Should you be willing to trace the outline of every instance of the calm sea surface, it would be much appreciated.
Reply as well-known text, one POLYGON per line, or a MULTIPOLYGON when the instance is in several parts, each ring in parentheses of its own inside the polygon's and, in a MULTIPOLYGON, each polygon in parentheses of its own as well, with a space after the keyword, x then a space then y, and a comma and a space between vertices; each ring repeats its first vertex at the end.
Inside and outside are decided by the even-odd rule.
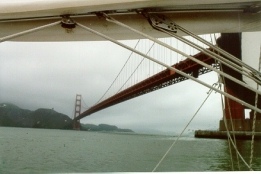
MULTIPOLYGON (((64 130, 33 129, 21 128, 12 128, 0 127, 0 173, 67 173, 80 172, 84 173, 91 172, 151 172, 161 158, 175 139, 175 137, 147 135, 111 133, 104 133, 64 130)), ((229 147, 226 140, 204 139, 196 139, 192 137, 182 137, 175 145, 166 158, 157 169, 158 172, 167 171, 228 171, 232 170, 231 157, 229 154, 229 147)), ((261 170, 261 141, 256 141, 255 145, 254 162, 253 169, 257 170, 261 170)), ((250 150, 250 141, 237 141, 238 148, 244 158, 249 162, 250 150)), ((233 153, 233 162, 235 170, 238 170, 238 165, 235 154, 233 153)), ((239 162, 240 170, 247 170, 243 163, 239 162)))

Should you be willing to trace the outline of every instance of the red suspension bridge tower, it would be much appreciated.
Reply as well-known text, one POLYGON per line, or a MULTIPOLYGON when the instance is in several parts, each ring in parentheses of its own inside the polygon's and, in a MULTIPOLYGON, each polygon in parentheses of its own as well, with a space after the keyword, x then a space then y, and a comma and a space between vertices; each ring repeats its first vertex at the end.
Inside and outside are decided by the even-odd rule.
POLYGON ((73 129, 76 130, 80 130, 80 120, 76 120, 75 118, 80 115, 81 111, 81 95, 77 94, 76 95, 75 107, 74 114, 73 129))
MULTIPOLYGON (((240 131, 252 131, 253 121, 253 110, 250 114, 250 119, 246 119, 244 109, 248 109, 241 104, 229 99, 225 97, 225 109, 224 113, 227 120, 227 126, 229 130, 240 131)), ((222 34, 222 36, 217 42, 220 47, 231 54, 240 59, 242 59, 242 51, 241 47, 242 43, 241 44, 242 38, 241 33, 231 33, 227 34, 222 34)), ((255 93, 247 89, 224 77, 224 90, 231 95, 236 97, 253 105, 255 105, 255 93)), ((221 65, 222 71, 229 74, 239 80, 243 81, 241 74, 224 65, 221 65)), ((257 113, 256 131, 259 132, 261 131, 260 121, 261 119, 261 114, 257 113)), ((220 121, 220 131, 226 131, 225 125, 225 121, 224 119, 220 121)), ((261 96, 258 97, 257 107, 260 108, 261 106, 261 96)))

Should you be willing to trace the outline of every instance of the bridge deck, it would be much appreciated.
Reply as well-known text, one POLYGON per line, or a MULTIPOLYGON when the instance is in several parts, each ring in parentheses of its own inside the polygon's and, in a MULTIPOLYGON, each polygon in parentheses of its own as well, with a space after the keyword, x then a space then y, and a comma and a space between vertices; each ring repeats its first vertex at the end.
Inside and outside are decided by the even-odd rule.
MULTIPOLYGON (((179 74, 172 71, 168 69, 166 69, 130 87, 99 103, 91 107, 87 110, 82 113, 76 118, 77 120, 96 112, 111 106, 122 102, 139 96, 159 89, 173 84, 178 83, 187 79, 179 74)), ((197 77, 208 72, 210 72, 210 70, 195 62, 187 58, 187 59, 173 65, 171 66, 195 77, 197 77)), ((213 66, 219 66, 219 65, 215 63, 215 60, 208 56, 201 52, 197 54, 193 56, 193 57, 206 63, 213 66)))

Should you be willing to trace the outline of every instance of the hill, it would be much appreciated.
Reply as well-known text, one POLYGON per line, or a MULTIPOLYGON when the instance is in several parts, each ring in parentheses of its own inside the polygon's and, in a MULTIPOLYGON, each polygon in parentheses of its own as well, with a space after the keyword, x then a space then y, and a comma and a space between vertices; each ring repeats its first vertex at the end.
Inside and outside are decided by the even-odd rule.
MULTIPOLYGON (((0 126, 13 127, 37 128, 56 129, 72 129, 72 120, 69 116, 59 113, 52 109, 43 109, 43 108, 32 111, 24 109, 22 109, 15 105, 10 103, 4 103, 0 104, 0 126)), ((125 132, 133 132, 132 130, 128 129, 121 129, 116 126, 104 124, 99 124, 98 126, 93 124, 81 124, 81 130, 94 131, 102 131, 125 132)))
POLYGON ((58 129, 72 129, 72 119, 66 115, 57 112, 51 109, 38 109, 34 111, 32 111, 24 109, 19 108, 19 107, 12 104, 7 103, 3 103, 1 104, 0 105, 0 126, 17 127, 37 128, 58 129))
POLYGON ((95 131, 103 131, 118 132, 135 132, 130 129, 122 129, 117 127, 117 126, 105 124, 99 124, 98 126, 93 124, 81 124, 81 126, 82 130, 95 131))

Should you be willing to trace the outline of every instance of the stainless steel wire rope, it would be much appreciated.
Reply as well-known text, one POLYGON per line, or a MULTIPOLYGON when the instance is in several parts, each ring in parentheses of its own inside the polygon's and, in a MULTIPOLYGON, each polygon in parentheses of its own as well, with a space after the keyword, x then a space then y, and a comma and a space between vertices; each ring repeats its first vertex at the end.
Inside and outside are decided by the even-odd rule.
POLYGON ((166 31, 162 29, 158 29, 165 33, 171 36, 176 38, 181 41, 200 51, 216 60, 217 60, 223 64, 240 73, 243 75, 244 75, 251 79, 257 83, 261 84, 261 83, 260 79, 257 79, 252 76, 246 69, 241 67, 237 64, 228 60, 217 53, 213 52, 198 45, 187 39, 176 34, 171 33, 166 31))
MULTIPOLYGON (((230 132, 228 131, 230 130, 226 129, 227 137, 227 139, 229 147, 230 157, 232 168, 233 172, 234 170, 234 165, 232 152, 231 143, 229 137, 230 132)), ((222 95, 220 95, 221 98, 223 118, 225 123, 225 126, 227 123, 227 121, 225 115, 225 111, 222 95)), ((223 77, 218 74, 217 75, 219 80, 217 80, 224 83, 225 86, 225 82, 223 77)), ((239 157, 237 153, 236 154, 238 167, 240 171, 239 157)), ((214 35, 215 43, 217 43, 217 39, 215 33, 214 35)), ((235 134, 233 134, 233 139, 235 144, 236 143, 235 136, 235 134)), ((229 106, 229 110, 230 118, 231 116, 231 111, 229 106)), ((213 42, 212 38, 211 36, 212 45, 214 45, 213 42)), ((219 84, 220 88, 221 90, 221 84, 219 84)), ((232 131, 233 129, 234 131, 233 127, 234 128, 232 124, 232 131)), ((220 67, 222 71, 222 66, 220 66, 220 67)), ((227 127, 227 126, 224 127, 228 128, 227 127)), ((229 105, 229 103, 227 104, 229 105)))
MULTIPOLYGON (((140 13, 149 20, 151 21, 151 25, 157 29, 158 30, 161 28, 157 26, 157 23, 161 23, 166 22, 168 25, 168 29, 170 26, 170 28, 174 27, 176 31, 179 30, 188 35, 205 44, 210 48, 224 55, 229 59, 237 63, 242 66, 251 71, 250 75, 251 74, 256 76, 256 78, 260 79, 260 77, 261 73, 255 69, 248 65, 238 59, 233 55, 229 53, 215 45, 205 40, 200 37, 189 31, 172 21, 168 20, 166 16, 163 17, 163 18, 154 14, 151 15, 151 14, 143 12, 140 13), (156 18, 157 19, 157 21, 155 25, 155 20, 153 23, 153 18, 156 18), (154 17, 152 18, 150 17, 154 17), (257 76, 258 75, 260 76, 257 76)), ((226 61, 228 60, 223 60, 226 61)))
MULTIPOLYGON (((136 51, 135 51, 136 53, 141 55, 159 64, 177 72, 184 76, 197 82, 205 86, 211 88, 209 89, 215 90, 215 91, 220 93, 229 98, 238 102, 241 102, 255 111, 260 113, 260 110, 252 107, 253 106, 246 103, 235 98, 234 97, 222 92, 223 91, 213 89, 212 87, 207 84, 206 84, 203 82, 197 81, 195 78, 191 77, 180 71, 175 69, 175 68, 169 66, 154 59, 149 57, 150 56, 145 56, 145 55, 136 51)), ((0 42, 3 42, 14 38, 28 34, 42 29, 56 25, 61 23, 61 21, 57 21, 59 22, 56 22, 39 27, 32 29, 28 30, 15 34, 1 38, 0 37, 0 42)), ((104 35, 100 35, 99 33, 94 32, 94 30, 90 30, 90 29, 78 23, 76 24, 81 27, 88 30, 89 31, 99 35, 109 40, 110 40, 109 37, 104 37, 104 35)), ((128 49, 131 49, 126 46, 124 46, 120 44, 117 44, 124 47, 128 49)), ((242 157, 238 151, 237 152, 241 158, 242 157)), ((232 141, 232 143, 235 148, 235 145, 232 141)), ((229 134, 228 134, 230 139, 232 140, 229 134)), ((248 167, 251 169, 251 166, 248 167)), ((113 42, 112 39, 111 41, 113 42)))
MULTIPOLYGON (((229 115, 230 119, 229 118, 230 122, 230 123, 232 130, 233 141, 232 138, 231 139, 235 145, 234 147, 236 148, 235 150, 238 151, 237 149, 236 140, 235 134, 234 131, 234 125, 232 121, 232 116, 231 112, 230 103, 228 99, 229 98, 225 98, 225 99, 228 104, 229 115)), ((225 115, 225 108, 223 102, 223 100, 222 101, 222 110, 224 111, 223 113, 223 117, 225 124, 226 131, 227 133, 230 153, 231 158, 233 157, 232 155, 232 151, 230 143, 231 143, 229 137, 229 136, 231 137, 231 135, 227 125, 227 119, 225 115)), ((236 153, 237 161, 238 168, 240 169, 239 159, 238 155, 239 157, 238 153, 236 153)), ((223 76, 220 76, 220 78, 221 78, 224 85, 225 87, 226 85, 226 83, 223 76)), ((234 171, 233 160, 233 158, 231 161, 233 168, 234 171)), ((222 72, 222 65, 220 67, 222 72)), ((221 97, 222 99, 222 96, 221 97)))
POLYGON ((255 75, 259 75, 259 76, 261 75, 260 72, 248 65, 238 59, 234 56, 222 49, 217 46, 205 41, 205 40, 201 38, 193 33, 178 25, 178 27, 182 32, 186 33, 191 36, 199 40, 207 45, 211 48, 219 52, 224 55, 228 58, 249 70, 255 75))
MULTIPOLYGON (((232 132, 233 136, 233 139, 232 139, 229 129, 228 130, 227 120, 225 116, 225 113, 224 113, 223 114, 223 117, 224 121, 227 135, 229 144, 230 152, 232 154, 230 154, 232 166, 233 166, 232 152, 231 149, 230 142, 235 150, 237 157, 238 167, 240 170, 240 165, 238 159, 239 156, 240 158, 247 168, 251 171, 253 171, 253 169, 248 164, 239 151, 238 151, 235 138, 234 131, 233 131, 232 132)), ((222 96, 221 94, 222 109, 223 111, 224 112, 224 104, 222 97, 222 96)), ((219 77, 223 79, 225 77, 219 77)), ((233 130, 233 124, 232 125, 232 129, 233 130)), ((223 82, 225 81, 223 80, 222 80, 223 82)), ((231 116, 231 111, 230 114, 231 116)))
POLYGON ((214 89, 210 89, 210 91, 209 91, 207 96, 199 107, 191 118, 183 129, 179 135, 173 142, 165 153, 156 165, 152 171, 153 172, 155 172, 162 162, 166 157, 169 153, 170 151, 174 146, 179 139, 190 124, 198 113, 205 103, 209 97, 213 90, 214 89))
POLYGON ((186 54, 179 50, 174 48, 163 42, 159 41, 159 40, 152 37, 135 29, 128 26, 118 21, 106 14, 104 14, 106 18, 107 21, 114 23, 118 25, 126 28, 149 39, 163 46, 184 56, 203 66, 207 67, 207 68, 216 72, 237 83, 244 87, 245 87, 251 90, 252 91, 256 92, 261 95, 261 91, 258 91, 252 87, 233 77, 228 74, 218 70, 207 64, 191 56, 186 54))
MULTIPOLYGON (((227 126, 225 126, 226 128, 227 138, 229 146, 230 158, 232 166, 232 170, 234 171, 234 167, 233 156, 232 152, 231 143, 229 137, 230 133, 228 129, 227 130, 227 126)), ((222 109, 223 113, 223 117, 225 124, 226 125, 227 125, 227 121, 225 115, 225 109, 224 107, 222 95, 221 94, 222 109)), ((231 120, 230 119, 232 127, 233 138, 235 145, 235 147, 237 147, 236 142, 236 140, 234 132, 234 125, 233 125, 231 120)), ((236 152, 237 162, 238 168, 240 171, 239 156, 236 152)), ((229 105, 231 104, 228 102, 229 115, 231 119, 231 110, 229 105)), ((224 78, 221 76, 218 77, 218 78, 223 80, 219 80, 221 81, 225 84, 224 78)), ((215 33, 214 36, 215 42, 216 44, 217 40, 215 33)), ((212 45, 214 45, 213 42, 214 41, 212 41, 212 45)), ((220 66, 220 67, 222 71, 222 66, 220 66)), ((212 36, 211 39, 212 40, 212 36)), ((218 52, 217 54, 219 54, 218 52)))
MULTIPOLYGON (((14 38, 28 34, 39 30, 57 25, 61 23, 61 21, 58 21, 56 22, 38 27, 31 29, 27 30, 14 34, 4 37, 0 38, 0 42, 3 42, 14 38)), ((162 65, 171 70, 173 70, 182 75, 207 87, 211 88, 211 86, 203 82, 201 82, 195 78, 184 73, 176 69, 158 61, 154 59, 154 63, 155 62, 162 65)), ((217 92, 221 93, 235 101, 240 102, 246 106, 260 113, 261 113, 261 110, 257 108, 256 108, 249 104, 230 95, 223 92, 224 91, 218 91, 217 89, 217 92)), ((101 33, 95 31, 85 26, 78 23, 77 24, 77 25, 94 33, 110 40, 113 41, 113 39, 108 39, 110 37, 108 37, 104 35, 100 35, 101 33)), ((153 58, 147 56, 140 52, 136 52, 136 53, 141 55, 153 61, 153 58)), ((124 46, 124 44, 120 44, 118 43, 118 45, 125 47, 126 49, 133 50, 129 47, 124 46)), ((214 46, 214 48, 220 51, 220 49, 214 46)), ((144 34, 144 33, 139 32, 139 34, 145 35, 144 34)), ((127 26, 130 30, 134 30, 133 29, 127 26)), ((192 32, 191 35, 194 35, 192 32)), ((199 36, 195 36, 196 38, 199 36)), ((117 42, 113 42, 117 44, 117 42)), ((137 30, 134 31, 137 32, 137 30)), ((147 37, 149 36, 147 35, 146 35, 147 37)), ((153 40, 155 40, 154 37, 153 40)), ((183 30, 185 30, 184 28, 183 30)), ((150 36, 149 38, 151 38, 150 36)), ((199 39, 201 39, 200 37, 199 39)), ((125 26, 126 28, 126 25, 125 26)))
MULTIPOLYGON (((251 145, 250 160, 249 165, 251 169, 252 166, 254 151, 254 140, 255 136, 256 120, 257 113, 255 110, 254 113, 252 125, 252 130, 251 145)), ((260 50, 259 65, 258 70, 261 71, 261 44, 260 46, 260 50)), ((258 94, 256 94, 255 99, 255 106, 257 107, 258 98, 258 94)), ((257 90, 259 89, 259 85, 257 83, 257 90)))
MULTIPOLYGON (((173 71, 175 71, 180 74, 209 88, 211 88, 211 85, 209 85, 197 79, 182 72, 157 60, 138 51, 136 51, 136 53, 142 55, 151 60, 155 62, 164 66, 173 71)), ((229 98, 246 106, 250 108, 259 112, 261 111, 260 109, 256 108, 252 105, 237 98, 225 92, 215 89, 216 91, 223 94, 229 98)), ((156 39, 146 34, 136 30, 118 21, 114 21, 114 23, 115 23, 139 34, 151 40, 156 42, 156 43, 160 42, 156 39)), ((126 48, 127 49, 131 49, 131 48, 123 44, 119 43, 115 40, 107 36, 89 28, 83 25, 78 23, 79 25, 89 31, 97 34, 104 38, 108 39, 117 44, 126 48)), ((185 56, 189 56, 180 51, 173 48, 170 48, 185 56)), ((161 43, 164 46, 169 47, 169 45, 164 44, 166 43, 161 43)), ((223 73, 221 74, 227 77, 228 75, 223 73)), ((257 90, 252 88, 250 89, 255 91, 257 90)), ((241 80, 239 83, 242 84, 241 80)), ((260 92, 257 91, 259 94, 260 92)), ((237 82, 239 81, 237 80, 236 80, 237 82)), ((244 86, 246 85, 244 84, 243 84, 244 86)), ((190 55, 189 57, 191 57, 190 55)))
MULTIPOLYGON (((166 67, 167 68, 180 74, 190 79, 219 93, 227 97, 252 109, 260 113, 261 110, 239 99, 227 93, 215 88, 208 84, 197 79, 192 76, 188 75, 185 73, 163 63, 155 59, 136 50, 134 50, 130 47, 119 42, 115 40, 110 37, 103 34, 94 30, 79 23, 75 23, 79 26, 86 30, 95 34, 99 35, 99 36, 111 41, 112 42, 127 49, 131 50, 136 53, 154 62, 166 67)), ((241 159, 250 170, 252 170, 249 166, 245 161, 244 159, 237 149, 235 144, 234 144, 230 135, 229 133, 228 135, 229 139, 230 139, 233 146, 236 150, 236 152, 239 156, 241 159)))
POLYGON ((59 20, 59 21, 48 24, 41 26, 30 29, 20 32, 13 34, 0 38, 0 43, 6 41, 19 37, 25 35, 41 30, 51 27, 56 25, 61 24, 61 20, 59 20))
MULTIPOLYGON (((226 117, 223 116, 226 130, 228 138, 230 141, 232 145, 235 150, 235 151, 245 165, 250 171, 254 171, 253 170, 242 156, 240 152, 238 150, 236 144, 235 144, 233 139, 232 138, 230 134, 230 132, 228 128, 227 121, 226 117)), ((224 108, 223 100, 221 100, 222 102, 222 108, 224 108)))
POLYGON ((177 69, 159 61, 143 53, 136 50, 134 50, 130 47, 121 43, 114 39, 110 37, 92 29, 88 27, 77 22, 76 23, 77 25, 82 28, 90 32, 98 35, 101 37, 111 41, 112 42, 116 44, 134 52, 150 60, 167 68, 181 75, 198 83, 211 89, 211 88, 217 92, 222 94, 229 98, 231 98, 230 99, 242 104, 243 105, 248 107, 251 109, 255 110, 260 113, 261 113, 261 110, 248 103, 233 96, 227 93, 220 90, 214 88, 210 85, 204 82, 177 69))

